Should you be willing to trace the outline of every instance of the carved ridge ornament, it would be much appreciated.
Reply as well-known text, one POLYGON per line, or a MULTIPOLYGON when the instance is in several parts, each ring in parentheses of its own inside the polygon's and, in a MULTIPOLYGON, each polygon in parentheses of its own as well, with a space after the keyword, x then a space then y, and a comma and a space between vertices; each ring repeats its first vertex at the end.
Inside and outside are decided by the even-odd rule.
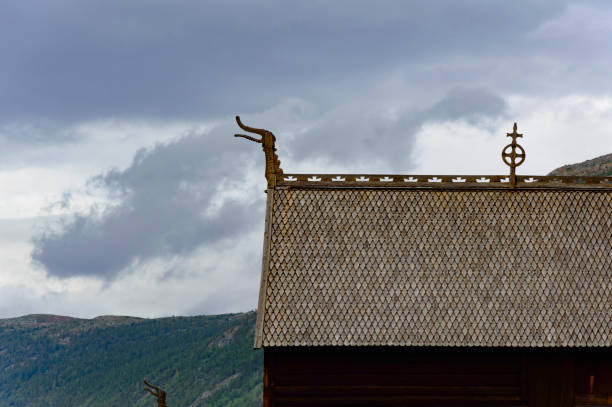
POLYGON ((158 387, 151 384, 144 380, 144 384, 147 386, 144 390, 150 393, 155 397, 157 401, 158 407, 168 407, 166 403, 166 392, 158 387))
POLYGON ((261 140, 244 134, 236 134, 233 136, 243 138, 262 144, 262 148, 265 154, 266 162, 265 176, 268 184, 268 189, 274 188, 276 185, 276 175, 283 175, 283 171, 280 167, 280 162, 276 153, 275 142, 275 137, 273 133, 267 130, 263 129, 254 128, 244 125, 241 121, 239 116, 236 116, 236 122, 240 128, 248 132, 257 134, 261 136, 261 140))
POLYGON ((554 176, 516 175, 516 168, 524 163, 526 156, 525 149, 517 143, 517 138, 522 138, 523 134, 517 133, 517 125, 515 121, 512 133, 506 133, 507 137, 511 137, 513 141, 502 149, 501 156, 504 163, 510 167, 510 175, 467 175, 381 174, 283 174, 276 151, 274 134, 268 130, 249 127, 242 123, 239 116, 235 117, 240 128, 252 133, 259 134, 260 138, 235 133, 235 137, 243 138, 261 144, 265 155, 266 164, 265 173, 268 189, 273 189, 277 187, 288 188, 386 188, 414 189, 425 188, 458 189, 515 189, 519 187, 523 189, 560 189, 607 190, 612 189, 612 176, 603 177, 599 176, 590 177, 582 176, 554 176))
POLYGON ((524 163, 526 156, 525 151, 521 145, 517 144, 516 139, 520 137, 521 139, 524 135, 517 133, 517 124, 515 121, 513 128, 513 133, 507 133, 507 137, 512 137, 512 142, 504 147, 501 154, 503 162, 510 167, 510 179, 511 185, 514 189, 516 186, 516 168, 524 163))

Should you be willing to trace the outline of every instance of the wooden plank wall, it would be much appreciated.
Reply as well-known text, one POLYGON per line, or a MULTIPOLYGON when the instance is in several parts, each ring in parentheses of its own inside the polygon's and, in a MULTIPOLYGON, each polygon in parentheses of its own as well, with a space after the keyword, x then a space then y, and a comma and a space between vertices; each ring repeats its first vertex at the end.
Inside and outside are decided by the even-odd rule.
POLYGON ((612 359, 610 350, 526 349, 498 348, 403 348, 381 347, 346 348, 335 347, 297 348, 265 348, 264 353, 264 407, 349 406, 534 406, 612 405, 612 359), (590 375, 594 375, 594 383, 590 382, 590 375))

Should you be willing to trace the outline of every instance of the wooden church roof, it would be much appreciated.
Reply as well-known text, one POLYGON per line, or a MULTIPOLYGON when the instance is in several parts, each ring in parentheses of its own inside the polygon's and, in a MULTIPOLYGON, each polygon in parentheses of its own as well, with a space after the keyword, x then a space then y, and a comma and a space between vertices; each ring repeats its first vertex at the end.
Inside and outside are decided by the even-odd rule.
MULTIPOLYGON (((283 174, 276 155, 266 173, 269 185, 261 285, 254 347, 283 346, 413 346, 612 347, 612 178, 505 176, 309 175, 283 174)), ((264 142, 266 155, 275 153, 264 142)))

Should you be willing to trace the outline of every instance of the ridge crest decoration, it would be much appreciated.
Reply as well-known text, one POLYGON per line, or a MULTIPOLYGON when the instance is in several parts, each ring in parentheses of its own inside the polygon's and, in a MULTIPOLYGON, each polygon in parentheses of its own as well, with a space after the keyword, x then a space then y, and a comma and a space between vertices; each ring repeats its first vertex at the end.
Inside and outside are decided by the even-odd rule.
POLYGON ((273 133, 267 130, 255 128, 244 125, 241 121, 239 116, 236 116, 236 122, 240 128, 248 132, 257 134, 261 136, 261 139, 242 134, 236 134, 233 136, 244 138, 251 141, 262 144, 262 148, 265 154, 266 162, 265 177, 266 177, 269 189, 276 187, 276 175, 282 175, 283 171, 280 167, 280 162, 276 153, 275 143, 276 139, 273 133))
POLYGON ((507 137, 512 137, 512 143, 505 146, 501 153, 503 162, 510 167, 510 180, 512 188, 516 187, 516 168, 524 163, 526 156, 525 151, 521 145, 517 144, 516 139, 518 138, 522 138, 523 134, 517 133, 517 124, 515 121, 513 128, 513 133, 507 133, 507 137))

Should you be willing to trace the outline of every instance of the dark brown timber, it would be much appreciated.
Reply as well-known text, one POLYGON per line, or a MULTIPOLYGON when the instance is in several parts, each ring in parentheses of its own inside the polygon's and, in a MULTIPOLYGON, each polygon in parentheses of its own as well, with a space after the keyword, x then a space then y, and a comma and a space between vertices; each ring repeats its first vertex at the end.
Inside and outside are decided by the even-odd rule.
POLYGON ((612 405, 612 359, 610 349, 470 348, 339 347, 275 348, 267 347, 265 353, 264 406, 275 407, 293 406, 432 406, 439 405, 458 406, 538 406, 612 405), (592 374, 595 383, 592 392, 588 385, 592 374))

